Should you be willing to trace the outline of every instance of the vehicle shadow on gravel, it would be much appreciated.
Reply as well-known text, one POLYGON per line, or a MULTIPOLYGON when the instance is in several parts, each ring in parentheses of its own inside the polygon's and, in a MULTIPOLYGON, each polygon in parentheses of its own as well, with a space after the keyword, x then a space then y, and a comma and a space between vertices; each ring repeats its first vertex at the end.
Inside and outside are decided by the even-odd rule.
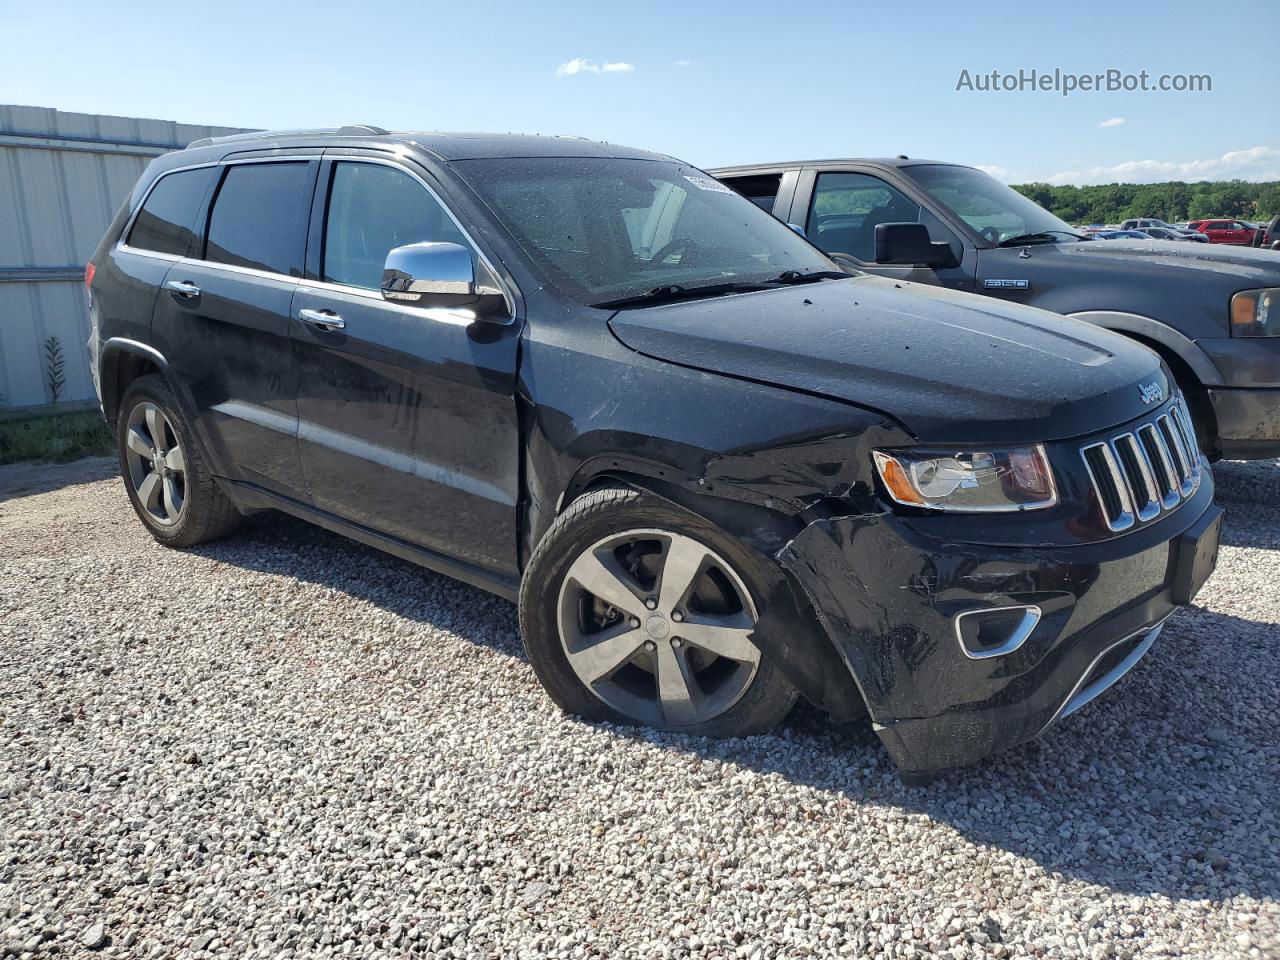
POLYGON ((1280 549, 1280 460, 1258 461, 1223 461, 1214 465, 1215 501, 1227 511, 1221 542, 1232 546, 1280 549))
POLYGON ((104 480, 119 474, 118 461, 113 457, 88 457, 63 464, 51 464, 43 462, 23 462, 0 465, 0 502, 46 493, 66 487, 104 480))
MULTIPOLYGON (((1046 870, 1123 893, 1160 894, 1171 898, 1280 897, 1280 821, 1273 798, 1280 793, 1280 746, 1276 738, 1277 627, 1193 607, 1174 616, 1150 654, 1115 689, 1035 742, 917 788, 904 787, 868 724, 837 724, 802 704, 775 735, 721 741, 615 727, 613 735, 771 775, 859 803, 871 803, 948 825, 970 841, 1029 859, 1046 870)), ((251 518, 236 536, 195 550, 217 561, 324 585, 400 617, 444 628, 511 657, 524 659, 513 606, 481 591, 285 516, 268 513, 251 518), (405 590, 406 576, 424 578, 424 591, 405 590)))

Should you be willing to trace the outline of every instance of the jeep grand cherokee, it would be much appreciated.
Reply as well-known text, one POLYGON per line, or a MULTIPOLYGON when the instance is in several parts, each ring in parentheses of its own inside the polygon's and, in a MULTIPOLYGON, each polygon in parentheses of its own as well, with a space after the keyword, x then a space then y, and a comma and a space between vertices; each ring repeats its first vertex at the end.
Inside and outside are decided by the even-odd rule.
POLYGON ((666 156, 569 138, 401 133, 359 128, 210 139, 152 161, 89 264, 93 364, 104 414, 116 432, 125 487, 139 519, 160 543, 184 548, 230 532, 242 514, 273 507, 518 601, 521 630, 533 669, 557 704, 587 718, 718 736, 770 730, 802 695, 840 719, 868 716, 905 774, 925 775, 1030 739, 1108 687, 1152 645, 1166 617, 1191 598, 1215 565, 1219 512, 1180 397, 1158 355, 1131 340, 1052 313, 932 287, 840 272, 821 250, 700 170, 666 156))

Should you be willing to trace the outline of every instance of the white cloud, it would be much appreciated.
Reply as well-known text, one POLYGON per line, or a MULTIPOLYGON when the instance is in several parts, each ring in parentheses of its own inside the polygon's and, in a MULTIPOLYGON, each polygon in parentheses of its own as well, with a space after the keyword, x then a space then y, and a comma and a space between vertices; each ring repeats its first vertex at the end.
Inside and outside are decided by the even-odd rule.
POLYGON ((1268 146, 1256 146, 1243 150, 1231 151, 1214 158, 1188 161, 1169 161, 1148 159, 1128 161, 1109 166, 1100 166, 1058 172, 1044 179, 1051 184, 1073 184, 1077 185, 1120 182, 1148 183, 1175 180, 1185 181, 1235 179, 1250 181, 1280 180, 1280 147, 1268 146))
POLYGON ((635 66, 629 62, 614 61, 597 64, 594 60, 587 58, 574 58, 556 67, 556 76, 572 76, 587 73, 597 74, 606 73, 629 73, 635 71, 635 66))
POLYGON ((1128 121, 1123 117, 1113 117, 1103 121, 1098 124, 1098 128, 1111 128, 1123 125, 1128 121))
POLYGON ((1009 172, 1006 168, 996 165, 991 165, 977 164, 976 168, 998 179, 1007 181, 1009 172))
POLYGON ((673 66, 680 68, 688 67, 693 62, 689 59, 680 59, 673 62, 673 66))

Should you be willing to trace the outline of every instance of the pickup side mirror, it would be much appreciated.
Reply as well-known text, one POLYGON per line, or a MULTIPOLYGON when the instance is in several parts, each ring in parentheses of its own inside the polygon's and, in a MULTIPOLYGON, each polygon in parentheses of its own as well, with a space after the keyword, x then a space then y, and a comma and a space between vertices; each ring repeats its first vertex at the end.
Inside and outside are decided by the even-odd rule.
POLYGON ((906 222, 876 224, 875 230, 875 263, 880 264, 891 264, 937 266, 955 266, 955 258, 949 244, 944 242, 933 242, 925 224, 906 222))
POLYGON ((475 261, 471 250, 457 243, 445 242, 421 242, 392 248, 385 258, 381 289, 383 298, 389 301, 414 306, 466 310, 474 313, 477 320, 504 322, 508 319, 505 298, 495 284, 477 283, 475 261))

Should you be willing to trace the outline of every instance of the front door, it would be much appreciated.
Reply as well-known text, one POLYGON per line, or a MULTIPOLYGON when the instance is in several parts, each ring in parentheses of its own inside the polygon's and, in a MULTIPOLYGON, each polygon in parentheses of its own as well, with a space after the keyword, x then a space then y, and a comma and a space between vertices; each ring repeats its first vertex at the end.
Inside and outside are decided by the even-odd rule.
POLYGON ((383 264, 390 248, 423 241, 449 241, 476 248, 421 177, 402 166, 385 161, 345 158, 324 161, 312 231, 315 257, 293 300, 291 333, 298 380, 299 450, 315 506, 371 529, 501 574, 516 572, 516 508, 519 448, 514 388, 519 327, 465 322, 453 313, 386 302, 379 293, 383 264))
POLYGON ((176 261, 167 273, 154 315, 154 339, 189 392, 201 433, 212 449, 217 466, 232 477, 296 499, 307 497, 296 446, 296 387, 289 337, 290 306, 303 266, 307 222, 318 160, 293 160, 229 163, 220 168, 205 231, 192 255, 176 261))
POLYGON ((860 172, 831 171, 817 173, 804 225, 806 237, 821 249, 861 270, 882 276, 964 290, 972 289, 972 279, 962 266, 934 267, 922 265, 889 265, 875 263, 875 229, 878 224, 908 222, 926 224, 933 241, 951 243, 958 264, 963 250, 959 242, 928 209, 910 198, 901 190, 876 175, 860 172))

